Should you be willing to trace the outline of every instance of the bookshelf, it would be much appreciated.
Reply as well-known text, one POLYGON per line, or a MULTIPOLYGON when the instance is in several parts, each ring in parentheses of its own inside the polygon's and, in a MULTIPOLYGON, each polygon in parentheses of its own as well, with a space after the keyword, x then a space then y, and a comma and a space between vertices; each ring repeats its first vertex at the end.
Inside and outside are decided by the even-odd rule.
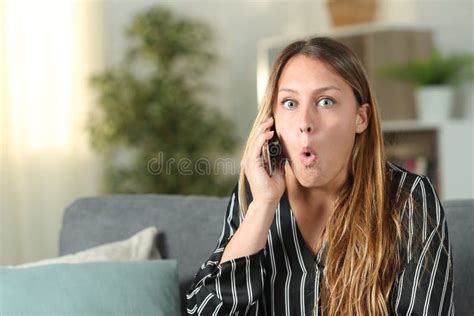
POLYGON ((473 166, 474 156, 474 120, 455 120, 437 123, 427 123, 411 120, 389 121, 381 123, 384 135, 387 158, 410 171, 428 176, 436 188, 440 198, 444 200, 470 198, 474 197, 474 170, 473 166))

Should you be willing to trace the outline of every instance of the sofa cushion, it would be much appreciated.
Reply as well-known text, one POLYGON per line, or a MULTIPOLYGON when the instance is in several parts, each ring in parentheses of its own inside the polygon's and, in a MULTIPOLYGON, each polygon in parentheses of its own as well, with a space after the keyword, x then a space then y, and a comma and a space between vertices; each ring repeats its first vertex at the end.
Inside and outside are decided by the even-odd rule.
POLYGON ((0 268, 0 296, 2 298, 1 315, 131 315, 179 315, 179 308, 180 302, 178 288, 176 260, 154 260, 152 261, 115 262, 82 263, 78 264, 57 264, 26 268, 0 268))

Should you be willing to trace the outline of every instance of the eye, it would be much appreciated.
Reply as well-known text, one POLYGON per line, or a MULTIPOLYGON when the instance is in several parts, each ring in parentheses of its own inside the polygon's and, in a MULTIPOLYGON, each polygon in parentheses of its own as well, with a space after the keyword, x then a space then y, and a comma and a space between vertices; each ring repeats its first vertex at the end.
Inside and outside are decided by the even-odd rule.
POLYGON ((282 104, 284 108, 291 109, 295 107, 296 105, 296 104, 293 100, 289 99, 286 99, 281 102, 281 104, 282 104))
POLYGON ((335 103, 335 101, 330 98, 324 97, 326 98, 323 98, 318 101, 318 105, 321 105, 323 107, 328 108, 332 107, 335 103))

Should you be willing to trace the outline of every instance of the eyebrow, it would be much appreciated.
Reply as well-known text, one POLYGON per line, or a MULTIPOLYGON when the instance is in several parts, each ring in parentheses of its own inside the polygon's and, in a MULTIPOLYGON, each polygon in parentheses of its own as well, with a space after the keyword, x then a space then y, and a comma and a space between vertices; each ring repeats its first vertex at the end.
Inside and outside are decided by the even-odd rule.
MULTIPOLYGON (((341 89, 335 86, 325 86, 327 87, 323 87, 313 90, 313 92, 321 92, 329 90, 337 90, 341 91, 341 89)), ((295 90, 288 88, 280 88, 278 92, 286 91, 296 93, 296 94, 299 93, 295 90)))

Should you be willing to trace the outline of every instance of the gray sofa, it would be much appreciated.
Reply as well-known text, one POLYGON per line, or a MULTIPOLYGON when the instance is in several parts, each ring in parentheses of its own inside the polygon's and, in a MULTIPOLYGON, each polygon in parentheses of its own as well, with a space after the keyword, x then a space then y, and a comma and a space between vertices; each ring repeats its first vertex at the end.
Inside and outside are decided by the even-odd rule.
MULTIPOLYGON (((195 196, 165 195, 113 195, 78 199, 65 209, 60 239, 60 255, 69 254, 102 244, 125 239, 144 228, 155 225, 161 233, 157 242, 157 246, 164 257, 177 259, 182 304, 184 315, 185 294, 198 268, 210 255, 217 243, 221 230, 229 198, 222 198, 195 196)), ((473 258, 474 250, 474 200, 459 200, 457 201, 444 201, 443 205, 447 216, 449 232, 453 249, 455 289, 454 296, 457 315, 474 315, 474 276, 473 258)))

